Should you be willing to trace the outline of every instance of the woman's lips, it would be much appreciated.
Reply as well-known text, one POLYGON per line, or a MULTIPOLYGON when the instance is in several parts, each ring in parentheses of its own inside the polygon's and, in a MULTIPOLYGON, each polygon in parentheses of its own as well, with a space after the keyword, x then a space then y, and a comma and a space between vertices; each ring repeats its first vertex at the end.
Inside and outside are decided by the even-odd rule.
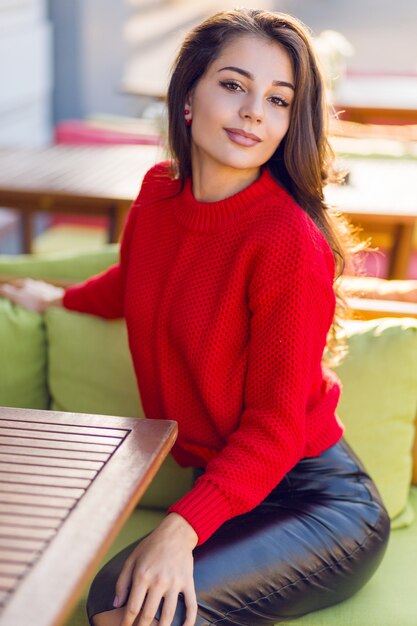
POLYGON ((256 135, 247 134, 242 131, 238 129, 232 129, 224 128, 230 140, 240 145, 244 146, 249 147, 253 146, 257 144, 261 141, 256 135))

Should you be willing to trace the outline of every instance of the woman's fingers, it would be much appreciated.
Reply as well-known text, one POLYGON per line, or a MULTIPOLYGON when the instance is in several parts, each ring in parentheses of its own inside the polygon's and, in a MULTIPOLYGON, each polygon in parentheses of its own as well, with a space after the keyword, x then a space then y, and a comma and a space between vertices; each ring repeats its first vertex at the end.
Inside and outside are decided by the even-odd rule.
POLYGON ((33 303, 26 293, 22 289, 11 284, 5 284, 0 287, 0 295, 7 298, 14 303, 23 306, 32 310, 36 310, 36 303, 33 303))
POLYGON ((23 278, 17 278, 12 280, 11 283, 16 286, 19 287, 23 288, 29 285, 37 284, 41 283, 46 284, 42 281, 41 281, 29 278, 25 278, 21 277, 23 278))
POLYGON ((128 558, 123 568, 116 585, 116 593, 120 600, 119 606, 124 606, 124 611, 120 626, 153 626, 157 612, 162 602, 161 615, 159 619, 160 626, 171 626, 175 615, 180 591, 185 596, 186 612, 185 626, 194 626, 197 614, 197 602, 194 588, 192 542, 185 530, 185 526, 180 525, 176 516, 167 516, 155 530, 140 541, 128 558))
MULTIPOLYGON (((134 622, 138 626, 151 626, 162 599, 163 599, 163 606, 159 622, 159 626, 171 626, 177 606, 179 593, 171 590, 164 591, 165 587, 155 585, 149 589, 146 583, 142 585, 135 585, 131 591, 128 602, 126 606, 122 622, 119 626, 133 626, 134 622), (139 615, 139 619, 136 623, 135 620, 139 615)), ((194 585, 192 585, 184 593, 185 604, 186 608, 186 619, 183 626, 195 626, 198 608, 194 585)))
POLYGON ((164 596, 164 600, 163 607, 159 621, 159 626, 171 626, 175 613, 178 601, 178 593, 172 592, 167 592, 164 596))
POLYGON ((36 312, 43 313, 52 305, 59 306, 62 302, 62 298, 64 293, 64 289, 45 282, 31 279, 17 279, 0 286, 0 295, 6 297, 14 303, 36 312))
POLYGON ((23 287, 27 279, 23 278, 16 278, 8 281, 8 284, 17 287, 23 287))
POLYGON ((123 606, 126 602, 129 595, 130 588, 132 583, 132 574, 134 569, 135 563, 128 560, 126 560, 116 583, 115 587, 115 591, 114 606, 117 607, 123 606))
POLYGON ((3 296, 9 297, 9 294, 11 294, 15 292, 16 290, 17 289, 10 284, 11 283, 6 283, 1 285, 0 286, 0 295, 5 295, 3 296))
MULTIPOLYGON (((120 626, 132 626, 137 623, 142 625, 142 622, 134 622, 139 615, 143 616, 144 603, 148 592, 149 594, 148 584, 144 582, 141 584, 136 580, 131 589, 127 603, 124 609, 125 609, 122 621, 120 626)), ((155 614, 155 612, 149 622, 150 625, 155 614)), ((146 611, 146 617, 148 614, 146 611)))
MULTIPOLYGON (((160 603, 164 596, 167 592, 166 588, 161 586, 155 583, 148 591, 145 601, 143 605, 140 613, 140 617, 137 623, 140 626, 151 626, 154 619, 160 603)), ((127 622, 126 626, 131 626, 131 624, 127 622)), ((124 626, 123 622, 121 626, 124 626)))
POLYGON ((27 278, 16 278, 9 281, 8 280, 8 284, 18 289, 25 289, 30 288, 34 285, 39 284, 46 284, 42 282, 44 281, 38 281, 33 279, 27 278))
POLYGON ((183 626, 194 626, 197 618, 198 605, 195 591, 194 582, 187 587, 184 591, 184 597, 186 609, 186 619, 183 626))
POLYGON ((7 295, 7 294, 11 293, 11 294, 15 293, 19 291, 18 287, 17 287, 10 283, 7 283, 0 285, 0 293, 7 295))

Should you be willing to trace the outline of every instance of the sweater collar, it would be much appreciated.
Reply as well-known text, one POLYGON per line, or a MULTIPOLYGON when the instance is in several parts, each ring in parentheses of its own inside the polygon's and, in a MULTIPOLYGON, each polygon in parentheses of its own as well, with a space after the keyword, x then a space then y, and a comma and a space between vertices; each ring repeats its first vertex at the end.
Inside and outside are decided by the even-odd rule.
POLYGON ((192 176, 188 177, 185 182, 183 191, 179 194, 175 209, 176 215, 181 224, 192 230, 205 231, 216 230, 240 220, 245 215, 251 213, 266 196, 279 193, 280 187, 267 168, 264 166, 258 179, 242 190, 222 200, 210 202, 203 202, 196 199, 193 194, 192 187, 192 176))

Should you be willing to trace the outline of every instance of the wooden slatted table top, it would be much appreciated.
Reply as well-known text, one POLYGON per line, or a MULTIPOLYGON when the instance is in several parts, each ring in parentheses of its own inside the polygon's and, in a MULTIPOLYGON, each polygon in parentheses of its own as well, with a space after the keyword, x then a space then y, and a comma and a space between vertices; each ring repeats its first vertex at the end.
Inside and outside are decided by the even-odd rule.
POLYGON ((151 481, 176 439, 177 423, 173 421, 141 419, 22 409, 0 408, 0 626, 59 626, 69 615, 80 594, 116 536, 151 481))
POLYGON ((25 194, 32 195, 40 194, 67 197, 87 201, 92 199, 110 201, 114 203, 125 202, 129 203, 137 196, 143 176, 152 165, 163 158, 162 149, 158 146, 143 145, 125 146, 71 146, 57 145, 43 148, 32 149, 6 148, 0 149, 0 204, 6 205, 15 197, 21 200, 25 194))

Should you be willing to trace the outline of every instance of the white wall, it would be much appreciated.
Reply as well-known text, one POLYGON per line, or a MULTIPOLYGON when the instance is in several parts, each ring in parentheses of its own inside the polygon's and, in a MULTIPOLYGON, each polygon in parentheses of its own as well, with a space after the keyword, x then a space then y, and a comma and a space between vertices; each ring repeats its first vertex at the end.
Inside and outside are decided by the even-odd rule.
POLYGON ((13 145, 40 146, 51 140, 51 77, 52 73, 51 28, 46 16, 46 0, 0 0, 0 146, 13 145))
POLYGON ((127 58, 127 48, 124 38, 124 27, 129 11, 127 0, 50 0, 50 13, 55 35, 54 48, 54 116, 56 121, 73 118, 82 118, 97 113, 129 114, 130 98, 121 92, 121 83, 123 68, 127 58))

